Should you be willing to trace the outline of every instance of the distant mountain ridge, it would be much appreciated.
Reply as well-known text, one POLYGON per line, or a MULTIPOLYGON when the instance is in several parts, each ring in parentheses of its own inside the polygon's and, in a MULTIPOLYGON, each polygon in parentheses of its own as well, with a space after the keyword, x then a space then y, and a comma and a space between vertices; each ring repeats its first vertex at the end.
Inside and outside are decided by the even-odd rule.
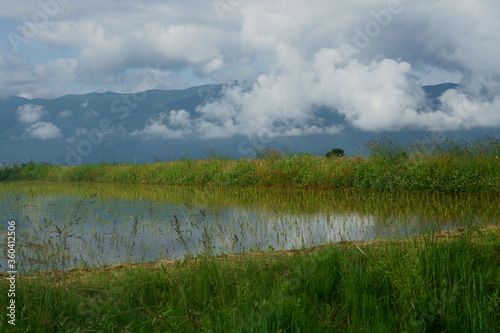
POLYGON ((460 85, 453 83, 444 83, 440 84, 434 85, 423 86, 423 89, 429 99, 436 99, 440 97, 444 92, 450 89, 455 89, 460 85))
MULTIPOLYGON (((151 90, 135 94, 123 94, 111 92, 64 96, 52 99, 12 97, 0 100, 0 163, 8 163, 33 161, 62 164, 97 163, 104 161, 138 162, 150 162, 160 159, 168 160, 183 157, 200 158, 207 157, 207 150, 214 149, 235 157, 250 156, 255 149, 261 149, 268 146, 293 151, 299 151, 322 155, 334 147, 341 147, 350 155, 358 154, 364 143, 381 135, 359 131, 348 127, 344 132, 333 135, 322 134, 294 137, 281 137, 266 141, 238 136, 221 139, 204 140, 193 138, 159 139, 146 140, 139 136, 131 136, 132 133, 142 130, 152 119, 160 118, 160 113, 167 113, 172 110, 184 110, 190 114, 192 119, 197 119, 196 107, 221 98, 223 85, 206 85, 180 90, 151 90)), ((429 99, 436 103, 439 96, 448 89, 457 88, 456 84, 447 83, 423 88, 429 99)), ((317 113, 318 117, 326 118, 329 123, 337 123, 345 120, 338 114, 320 109, 317 113)), ((473 130, 450 132, 450 136, 469 137, 492 131, 473 130)), ((424 131, 398 132, 402 138, 426 135, 424 131)))

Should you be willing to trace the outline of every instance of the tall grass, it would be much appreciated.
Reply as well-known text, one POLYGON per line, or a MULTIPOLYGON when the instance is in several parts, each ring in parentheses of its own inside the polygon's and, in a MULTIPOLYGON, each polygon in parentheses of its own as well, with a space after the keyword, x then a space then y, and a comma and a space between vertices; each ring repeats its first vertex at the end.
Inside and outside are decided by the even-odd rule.
POLYGON ((500 192, 500 140, 492 135, 477 140, 463 141, 425 139, 403 143, 391 137, 385 137, 367 144, 370 154, 369 158, 359 157, 343 157, 333 158, 317 157, 309 154, 287 155, 271 150, 262 151, 255 159, 232 160, 212 154, 208 160, 194 160, 187 158, 171 162, 139 165, 113 164, 86 165, 70 167, 29 164, 27 168, 16 168, 0 171, 0 180, 36 179, 40 180, 145 183, 176 185, 262 186, 336 188, 372 189, 379 190, 439 191, 448 192, 500 192))
MULTIPOLYGON (((448 332, 498 332, 500 319, 500 260, 498 253, 500 246, 498 231, 468 229, 456 238, 444 239, 435 234, 396 242, 384 242, 365 245, 334 244, 314 250, 214 258, 194 259, 154 265, 150 264, 64 272, 56 272, 20 277, 17 287, 18 320, 16 330, 30 332, 64 331, 69 332, 99 331, 162 332, 448 332)), ((6 316, 0 318, 2 332, 7 329, 6 316)), ((0 304, 7 304, 6 293, 0 293, 0 304)), ((7 286, 7 281, 3 278, 0 282, 3 291, 7 286)))

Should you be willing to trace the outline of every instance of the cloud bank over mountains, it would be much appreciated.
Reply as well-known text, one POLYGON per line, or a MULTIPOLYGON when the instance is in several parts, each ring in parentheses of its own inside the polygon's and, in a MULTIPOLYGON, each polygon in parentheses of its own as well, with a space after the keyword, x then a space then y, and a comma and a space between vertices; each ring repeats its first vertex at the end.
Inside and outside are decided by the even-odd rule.
POLYGON ((19 106, 17 110, 18 121, 26 126, 25 135, 29 137, 41 140, 45 140, 57 138, 62 138, 62 133, 61 129, 54 124, 49 122, 40 121, 46 112, 43 106, 30 104, 19 106))
MULTIPOLYGON (((400 0, 357 0, 346 2, 333 2, 329 0, 223 1, 93 1, 46 0, 42 1, 26 1, 27 7, 12 3, 2 4, 1 19, 21 20, 14 30, 5 32, 7 49, 0 51, 0 90, 5 95, 39 97, 107 90, 133 92, 154 89, 182 88, 203 83, 225 83, 237 80, 240 84, 228 85, 223 92, 223 97, 198 107, 196 119, 184 110, 166 110, 150 119, 143 129, 130 134, 146 138, 176 138, 185 137, 218 138, 239 135, 268 137, 340 132, 345 124, 324 124, 317 111, 325 108, 344 117, 348 126, 365 131, 392 131, 415 129, 437 131, 500 126, 500 62, 496 59, 500 49, 500 22, 496 17, 500 10, 500 2, 492 0, 400 0), (450 90, 440 97, 440 106, 429 105, 421 84, 446 82, 451 80, 461 84, 459 88, 450 90), (24 55, 38 45, 49 55, 46 60, 31 61, 24 55), (40 11, 47 13, 47 20, 36 20, 40 11), (55 49, 66 50, 58 58, 55 49), (52 5, 48 11, 40 3, 52 5)), ((45 124, 30 131, 42 137, 58 136, 57 129, 45 124)), ((34 111, 22 117, 40 120, 39 114, 34 111)))

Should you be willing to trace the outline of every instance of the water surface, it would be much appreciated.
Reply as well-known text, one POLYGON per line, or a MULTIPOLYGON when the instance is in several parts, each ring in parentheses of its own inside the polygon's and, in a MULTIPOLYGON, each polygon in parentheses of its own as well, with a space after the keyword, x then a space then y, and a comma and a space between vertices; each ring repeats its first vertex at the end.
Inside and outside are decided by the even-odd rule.
MULTIPOLYGON (((395 238, 431 230, 450 229, 473 224, 497 224, 500 219, 498 208, 499 196, 486 194, 455 194, 329 190, 310 190, 198 187, 180 187, 153 185, 124 185, 67 183, 57 184, 25 183, 0 183, 0 215, 5 220, 0 229, 5 236, 8 219, 17 221, 17 253, 20 272, 55 269, 66 269, 77 266, 96 266, 127 262, 146 262, 159 260, 266 250, 296 249, 345 240, 371 240, 379 238, 395 238)), ((6 251, 4 239, 1 250, 6 251)))

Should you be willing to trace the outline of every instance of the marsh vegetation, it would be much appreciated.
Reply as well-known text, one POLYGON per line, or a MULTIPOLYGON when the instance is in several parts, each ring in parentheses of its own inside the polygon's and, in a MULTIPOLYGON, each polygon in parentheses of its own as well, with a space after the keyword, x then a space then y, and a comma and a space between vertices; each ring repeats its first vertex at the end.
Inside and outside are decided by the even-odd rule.
POLYGON ((18 221, 19 255, 23 272, 65 269, 81 266, 93 267, 128 262, 144 262, 268 250, 288 250, 305 248, 333 242, 399 238, 404 236, 432 231, 447 230, 473 225, 494 225, 499 219, 498 194, 481 193, 475 194, 456 194, 417 192, 381 192, 371 191, 244 188, 231 188, 118 184, 66 183, 15 182, 0 185, 0 213, 18 221))
MULTIPOLYGON (((275 151, 267 151, 255 159, 232 160, 219 156, 200 161, 186 159, 147 165, 108 164, 67 167, 31 163, 26 166, 0 170, 0 178, 19 181, 0 182, 0 214, 17 221, 17 252, 21 274, 18 279, 19 329, 27 332, 68 331, 192 332, 196 331, 269 332, 394 332, 498 332, 500 319, 500 209, 500 165, 498 140, 491 137, 474 142, 417 142, 402 144, 386 139, 368 143, 372 157, 317 157, 305 154, 286 156, 275 151)), ((1 292, 0 303, 6 305, 8 294, 1 292)), ((3 253, 7 249, 3 237, 0 242, 3 253)), ((0 322, 5 330, 6 317, 2 315, 0 322)), ((7 282, 1 279, 2 291, 7 282)), ((0 229, 5 234, 6 223, 0 229)))
MULTIPOLYGON (((498 254, 500 246, 498 229, 467 228, 452 237, 440 237, 436 234, 400 241, 365 244, 339 244, 306 251, 271 252, 238 256, 207 257, 146 265, 121 265, 91 270, 85 269, 21 276, 18 280, 18 301, 20 306, 18 329, 29 332, 63 331, 68 332, 100 331, 161 332, 201 332, 205 331, 250 332, 462 332, 497 332, 500 319, 500 264, 498 254)), ((0 293, 0 300, 4 305, 7 300, 5 293, 0 293)), ((5 316, 1 316, 1 325, 5 328, 5 316)), ((0 285, 7 285, 3 278, 0 285)))
POLYGON ((194 160, 186 158, 173 161, 139 165, 116 163, 105 163, 97 165, 65 166, 54 166, 30 163, 26 166, 0 170, 0 180, 27 180, 115 182, 150 184, 214 186, 255 186, 278 187, 341 188, 383 190, 429 191, 452 192, 500 192, 500 139, 494 136, 489 136, 476 140, 437 140, 429 139, 403 143, 394 138, 387 137, 367 143, 368 157, 319 157, 309 154, 284 154, 275 150, 266 150, 257 154, 255 158, 234 160, 215 154, 205 160, 194 160))

